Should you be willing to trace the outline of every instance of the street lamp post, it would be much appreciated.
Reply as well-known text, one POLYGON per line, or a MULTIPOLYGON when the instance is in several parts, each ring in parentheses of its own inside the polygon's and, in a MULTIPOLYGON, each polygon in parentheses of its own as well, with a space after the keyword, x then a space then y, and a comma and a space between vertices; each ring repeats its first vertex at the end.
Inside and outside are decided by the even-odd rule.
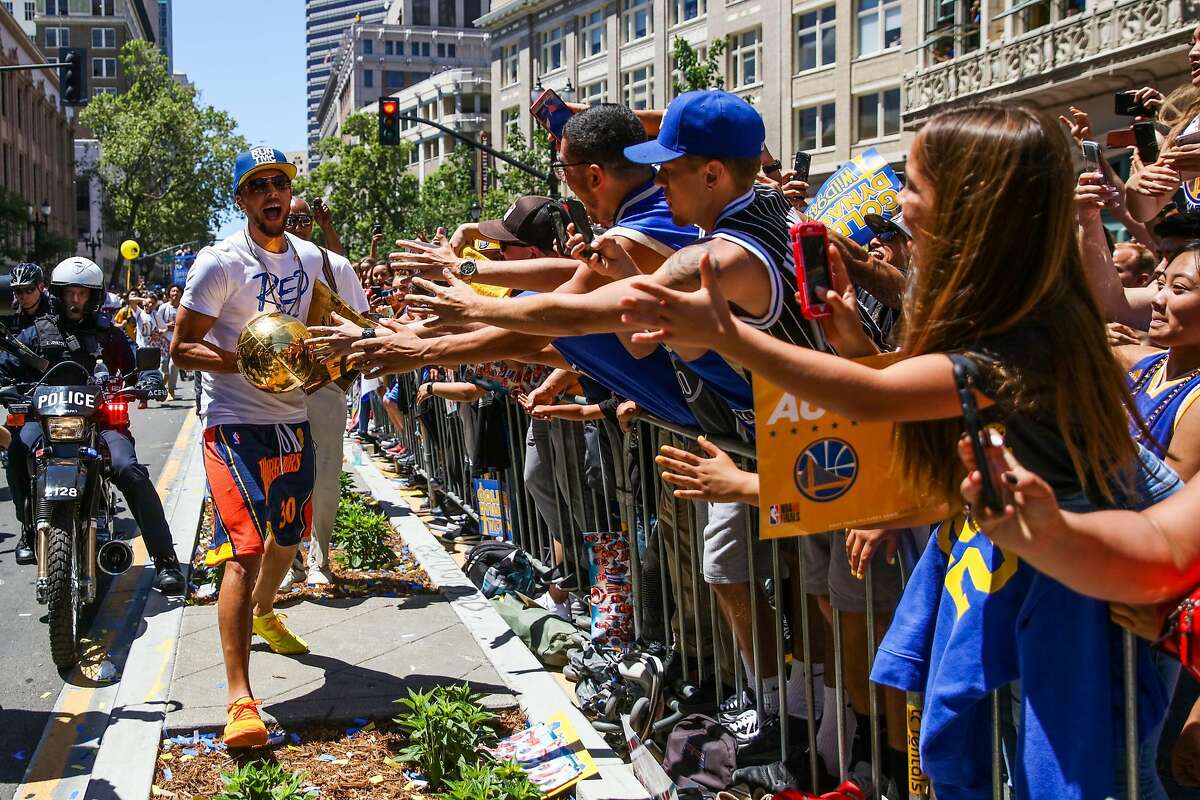
POLYGON ((103 230, 98 228, 94 236, 90 233, 85 233, 80 237, 85 246, 90 250, 90 258, 94 263, 96 259, 96 251, 103 246, 103 230))
POLYGON ((27 203, 27 211, 29 223, 33 230, 33 247, 32 260, 37 260, 40 256, 40 243, 45 234, 52 208, 48 200, 43 200, 39 207, 35 208, 32 203, 27 203))
POLYGON ((474 223, 478 223, 481 217, 482 209, 478 199, 476 198, 472 200, 469 209, 469 220, 474 223))

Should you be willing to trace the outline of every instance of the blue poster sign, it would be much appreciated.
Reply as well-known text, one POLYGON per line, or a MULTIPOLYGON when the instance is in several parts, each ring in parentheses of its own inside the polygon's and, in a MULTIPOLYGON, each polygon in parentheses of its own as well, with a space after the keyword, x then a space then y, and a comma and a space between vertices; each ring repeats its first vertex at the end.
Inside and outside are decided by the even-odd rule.
POLYGON ((473 481, 476 495, 476 506, 480 519, 481 532, 485 537, 503 540, 511 540, 511 532, 508 527, 506 510, 507 500, 503 485, 499 480, 478 478, 473 481))
POLYGON ((830 176, 810 200, 806 213, 835 231, 865 246, 875 235, 862 219, 865 214, 878 214, 889 218, 899 210, 898 194, 903 185, 896 174, 875 148, 869 148, 843 165, 830 176))

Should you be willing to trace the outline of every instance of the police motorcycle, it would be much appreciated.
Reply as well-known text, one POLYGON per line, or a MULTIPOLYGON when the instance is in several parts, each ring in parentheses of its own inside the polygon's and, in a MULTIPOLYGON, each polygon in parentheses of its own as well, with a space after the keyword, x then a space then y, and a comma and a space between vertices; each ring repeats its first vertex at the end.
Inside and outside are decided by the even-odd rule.
MULTIPOLYGON (((102 360, 92 373, 74 361, 64 361, 52 366, 0 325, 0 348, 43 375, 36 383, 20 383, 0 388, 0 404, 8 408, 7 426, 17 435, 24 424, 35 420, 42 428, 42 446, 32 453, 31 482, 22 519, 33 521, 37 567, 36 600, 46 606, 52 660, 59 671, 74 668, 80 656, 79 638, 86 629, 82 614, 97 600, 99 573, 117 577, 133 565, 132 547, 116 535, 113 523, 117 497, 111 481, 109 460, 100 445, 98 422, 110 428, 128 428, 128 402, 144 402, 151 393, 142 388, 127 388, 123 385, 134 376, 110 375, 102 360)), ((161 355, 157 348, 139 348, 136 357, 138 371, 157 368, 161 355)), ((7 277, 0 277, 0 295, 7 289, 7 277)), ((0 310, 9 305, 0 301, 0 310)))

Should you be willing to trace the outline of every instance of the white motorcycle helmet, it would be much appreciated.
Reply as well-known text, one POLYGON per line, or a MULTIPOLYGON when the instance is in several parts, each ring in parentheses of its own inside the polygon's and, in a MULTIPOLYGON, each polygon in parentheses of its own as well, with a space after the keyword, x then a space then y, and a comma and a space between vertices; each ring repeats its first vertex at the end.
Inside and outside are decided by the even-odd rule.
POLYGON ((60 312, 67 307, 63 297, 63 290, 69 286, 79 286, 89 289, 89 299, 84 309, 85 314, 94 312, 99 308, 103 295, 104 275, 100 267, 88 258, 74 256, 61 261, 51 273, 49 292, 56 311, 60 312))

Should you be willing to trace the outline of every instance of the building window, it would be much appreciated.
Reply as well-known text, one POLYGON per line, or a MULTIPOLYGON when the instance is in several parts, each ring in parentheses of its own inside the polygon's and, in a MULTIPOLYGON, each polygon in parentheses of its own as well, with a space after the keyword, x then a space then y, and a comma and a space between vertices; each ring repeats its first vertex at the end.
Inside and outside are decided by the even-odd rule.
POLYGON ((438 5, 438 27, 460 27, 456 18, 456 5, 455 0, 439 0, 438 5))
POLYGON ((585 85, 580 88, 579 94, 580 102, 588 104, 605 102, 607 93, 607 80, 603 79, 592 83, 585 85))
POLYGON ((27 21, 33 21, 36 15, 36 3, 32 0, 26 0, 24 7, 24 19, 27 21))
POLYGON ((541 35, 540 65, 542 74, 560 69, 563 65, 564 45, 563 41, 564 30, 561 26, 548 31, 544 31, 541 35))
POLYGON ((450 58, 456 58, 456 44, 450 42, 447 46, 447 56, 450 58))
POLYGON ((114 16, 115 12, 115 0, 92 0, 92 15, 97 16, 114 16))
POLYGON ((898 134, 900 130, 900 88, 895 88, 858 97, 857 136, 858 141, 878 138, 898 134))
POLYGON ((797 72, 833 65, 836 59, 836 7, 832 5, 803 14, 797 15, 797 72))
POLYGON ((646 109, 652 107, 653 95, 654 74, 652 64, 627 71, 622 74, 622 98, 625 105, 634 110, 646 109))
POLYGON ((503 46, 501 49, 501 86, 509 86, 517 83, 519 78, 519 48, 517 44, 503 46))
POLYGON ((388 89, 396 89, 404 87, 404 72, 396 70, 384 70, 383 75, 384 87, 388 89))
POLYGON ((475 20, 482 16, 482 4, 481 0, 465 0, 463 7, 464 9, 464 23, 463 27, 475 27, 475 20))
POLYGON ((653 33, 652 8, 650 0, 622 0, 622 23, 624 42, 632 42, 647 37, 653 33))
POLYGON ((511 134, 515 132, 520 112, 520 108, 517 106, 501 110, 501 137, 502 143, 511 134))
POLYGON ((6 11, 13 15, 13 0, 3 0, 3 4, 6 11))
POLYGON ((431 0, 413 0, 412 5, 412 10, 413 18, 411 24, 417 26, 431 26, 431 0))
MULTIPOLYGON (((46 0, 46 14, 50 16, 67 16, 69 12, 69 5, 68 0, 46 0)), ((36 5, 34 2, 26 2, 26 10, 36 5)))
POLYGON ((395 55, 399 56, 403 56, 405 50, 403 41, 397 41, 395 44, 395 55))
MULTIPOLYGON (((116 28, 92 28, 92 47, 95 49, 116 49, 116 28)), ((69 45, 60 45, 64 47, 69 45)))
POLYGON ((868 55, 901 45, 901 0, 857 0, 857 52, 859 56, 868 55))
POLYGON ((373 55, 373 40, 369 39, 362 39, 362 53, 365 55, 373 55))
POLYGON ((417 164, 420 160, 421 147, 420 143, 414 143, 410 151, 410 164, 417 164))
POLYGON ((428 58, 431 52, 431 47, 430 42, 422 42, 414 45, 414 55, 417 55, 416 48, 418 45, 420 49, 420 56, 428 58))
POLYGON ((367 88, 374 88, 374 70, 369 69, 364 71, 363 76, 363 85, 367 88))
POLYGON ((384 52, 385 56, 389 56, 394 55, 394 42, 390 40, 386 40, 384 44, 384 52))
POLYGON ((671 25, 677 25, 698 18, 706 13, 706 0, 671 0, 671 25))
POLYGON ((730 42, 731 46, 729 55, 731 88, 735 89, 753 85, 759 82, 758 69, 761 58, 761 36, 758 28, 738 34, 732 35, 730 42))
POLYGON ((70 47, 70 29, 66 27, 49 27, 45 29, 45 44, 47 48, 51 48, 70 47))
POLYGON ((437 158, 440 154, 440 139, 436 138, 425 142, 425 155, 426 159, 432 159, 437 158))
POLYGON ((92 58, 92 77, 101 78, 112 78, 116 77, 117 60, 114 58, 92 58))
POLYGON ((834 102, 801 109, 796 112, 797 150, 808 151, 833 147, 835 143, 836 114, 834 102))
POLYGON ((602 54, 606 48, 606 19, 603 9, 592 12, 585 16, 579 18, 579 30, 578 37, 580 58, 588 58, 602 54))
POLYGON ((436 50, 438 58, 446 58, 446 50, 445 43, 438 42, 436 50))
POLYGON ((92 96, 95 97, 105 94, 113 95, 117 95, 117 89, 114 87, 94 87, 92 91, 92 96))

